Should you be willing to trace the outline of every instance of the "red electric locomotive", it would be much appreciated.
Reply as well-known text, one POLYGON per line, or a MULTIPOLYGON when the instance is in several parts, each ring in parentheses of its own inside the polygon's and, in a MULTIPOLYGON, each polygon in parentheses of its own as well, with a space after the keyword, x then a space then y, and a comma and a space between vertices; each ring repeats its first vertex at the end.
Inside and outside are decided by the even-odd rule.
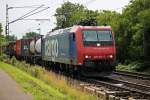
POLYGON ((87 74, 88 72, 89 74, 89 70, 95 70, 92 72, 104 72, 104 73, 113 71, 115 69, 116 55, 116 49, 115 44, 114 33, 112 32, 112 28, 109 26, 76 26, 73 30, 76 36, 76 40, 77 56, 77 61, 78 65, 82 65, 82 69, 88 70, 87 74))
POLYGON ((90 72, 95 74, 98 73, 103 75, 101 76, 105 76, 101 73, 107 74, 113 71, 115 68, 116 51, 115 44, 114 35, 110 26, 87 26, 75 25, 75 26, 68 28, 64 29, 60 29, 49 33, 49 34, 44 37, 42 44, 42 60, 50 62, 52 64, 56 64, 61 66, 63 68, 59 68, 61 69, 65 68, 66 69, 70 69, 74 71, 78 71, 82 73, 90 75, 90 72), (66 68, 66 65, 69 65, 69 68, 66 68))

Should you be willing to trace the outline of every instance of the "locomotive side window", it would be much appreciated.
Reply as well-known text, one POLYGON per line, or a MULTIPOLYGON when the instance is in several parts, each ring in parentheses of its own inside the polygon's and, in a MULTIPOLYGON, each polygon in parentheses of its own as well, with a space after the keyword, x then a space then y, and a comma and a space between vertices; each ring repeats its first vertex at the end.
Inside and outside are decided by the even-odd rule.
POLYGON ((99 42, 100 41, 112 41, 112 36, 111 31, 97 31, 98 35, 99 42))
POLYGON ((97 35, 96 31, 83 31, 83 40, 86 41, 98 41, 97 35))
POLYGON ((84 30, 83 32, 82 30, 83 42, 84 46, 108 46, 113 44, 112 39, 113 41, 112 36, 112 32, 109 30, 84 30))

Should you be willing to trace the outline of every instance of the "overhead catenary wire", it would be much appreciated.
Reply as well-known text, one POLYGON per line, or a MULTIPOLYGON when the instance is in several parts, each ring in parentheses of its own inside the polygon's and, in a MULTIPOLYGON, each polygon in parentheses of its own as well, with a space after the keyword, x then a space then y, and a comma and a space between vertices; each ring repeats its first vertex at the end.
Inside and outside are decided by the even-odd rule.
MULTIPOLYGON (((15 22, 19 20, 23 20, 25 18, 29 17, 29 16, 32 16, 32 15, 36 14, 49 8, 49 7, 45 7, 45 9, 40 10, 41 11, 35 12, 36 13, 30 14, 31 13, 39 9, 39 8, 41 8, 43 5, 41 5, 40 7, 37 7, 37 8, 20 17, 13 21, 9 22, 10 25, 10 24, 15 22), (28 15, 29 13, 30 15, 28 15), (26 16, 27 15, 27 16, 26 16)), ((23 7, 10 7, 10 8, 35 8, 35 7, 33 7, 33 6, 38 6, 38 5, 33 5, 33 6, 23 6, 23 7)), ((90 0, 84 3, 84 4, 88 4, 94 1, 93 0, 90 0)), ((68 0, 67 1, 68 2, 68 0)))
MULTIPOLYGON (((22 20, 26 18, 41 12, 51 7, 42 7, 45 5, 41 5, 37 7, 34 8, 36 9, 34 9, 20 17, 10 22, 9 21, 7 22, 5 23, 7 23, 6 26, 7 28, 8 26, 8 29, 5 30, 7 30, 6 35, 8 34, 9 35, 9 26, 10 24, 20 20, 22 20), (40 8, 45 8, 40 10, 39 11, 40 8), (38 10, 38 11, 37 12, 37 10, 38 10)), ((6 11, 7 13, 9 9, 18 8, 25 8, 27 7, 30 8, 34 6, 30 6, 16 7, 8 7, 8 5, 6 5, 6 11)), ((9 19, 7 18, 6 18, 6 21, 9 19)))
POLYGON ((20 19, 23 20, 37 20, 35 21, 44 20, 42 21, 47 20, 51 20, 49 19, 20 19))
POLYGON ((24 19, 25 18, 29 17, 33 15, 41 12, 50 8, 51 7, 47 7, 47 8, 40 10, 34 13, 24 17, 21 19, 20 20, 24 19))
POLYGON ((33 12, 44 6, 45 5, 42 5, 38 7, 37 8, 32 10, 29 12, 18 18, 13 21, 9 22, 9 24, 13 23, 23 18, 33 12))
POLYGON ((88 0, 88 1, 83 4, 83 5, 87 5, 91 3, 97 1, 95 0, 88 0))
POLYGON ((24 6, 18 7, 20 6, 16 7, 9 7, 9 9, 18 8, 37 8, 38 6, 42 6, 40 5, 33 5, 29 6, 24 6))

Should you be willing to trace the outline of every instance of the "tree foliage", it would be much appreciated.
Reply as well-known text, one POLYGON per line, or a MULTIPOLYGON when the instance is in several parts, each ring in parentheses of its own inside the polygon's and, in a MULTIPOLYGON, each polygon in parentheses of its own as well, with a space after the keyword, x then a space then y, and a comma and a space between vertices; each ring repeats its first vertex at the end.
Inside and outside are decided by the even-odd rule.
POLYGON ((2 29, 2 24, 0 22, 0 35, 1 35, 3 30, 2 29))
POLYGON ((74 4, 70 2, 65 2, 67 3, 64 3, 61 7, 56 9, 56 15, 55 13, 57 22, 57 27, 62 27, 62 28, 71 26, 72 24, 72 23, 76 22, 77 18, 79 20, 85 17, 83 13, 84 13, 84 6, 79 4, 74 4), (79 15, 78 18, 75 16, 79 15))
POLYGON ((2 35, 3 28, 2 30, 2 24, 0 22, 0 36, 1 44, 6 43, 8 41, 13 41, 17 40, 17 37, 14 35, 12 35, 6 36, 2 35))
POLYGON ((139 20, 141 25, 141 29, 140 30, 142 34, 143 32, 143 37, 142 35, 143 39, 142 37, 143 41, 143 46, 141 46, 145 49, 143 50, 144 56, 144 60, 145 66, 147 66, 147 62, 149 66, 150 58, 150 9, 146 9, 148 10, 145 10, 139 13, 139 20))
POLYGON ((2 34, 3 29, 2 28, 2 24, 0 22, 0 46, 2 46, 3 42, 4 44, 5 38, 2 34))
POLYGON ((18 38, 14 35, 10 35, 5 37, 6 39, 6 41, 16 41, 17 39, 18 38))
POLYGON ((2 46, 5 42, 5 38, 2 34, 3 29, 2 28, 2 24, 0 22, 0 56, 2 53, 2 46))
POLYGON ((62 28, 69 27, 77 23, 82 20, 87 19, 94 18, 92 17, 96 18, 97 14, 97 11, 95 11, 89 10, 82 5, 78 4, 74 4, 70 2, 68 2, 64 3, 60 8, 57 8, 56 12, 55 16, 56 14, 57 26, 58 28, 62 28))
POLYGON ((123 12, 122 17, 128 21, 123 23, 122 23, 125 28, 124 33, 127 37, 126 37, 128 40, 127 50, 126 55, 128 55, 128 57, 124 59, 139 60, 148 60, 149 57, 150 59, 150 50, 149 52, 150 46, 149 47, 150 41, 149 43, 150 36, 149 32, 150 24, 150 20, 149 16, 150 12, 149 13, 150 5, 150 0, 131 0, 129 5, 125 8, 123 12))
POLYGON ((36 33, 37 32, 29 32, 27 33, 23 36, 23 39, 29 38, 29 39, 34 37, 40 34, 36 33))

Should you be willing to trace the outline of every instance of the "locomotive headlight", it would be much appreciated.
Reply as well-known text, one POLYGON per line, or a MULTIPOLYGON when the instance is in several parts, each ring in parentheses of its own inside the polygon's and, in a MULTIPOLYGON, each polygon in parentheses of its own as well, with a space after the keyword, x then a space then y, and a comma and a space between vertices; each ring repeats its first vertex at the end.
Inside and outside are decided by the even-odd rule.
POLYGON ((85 58, 89 58, 88 54, 87 56, 86 54, 85 58))
POLYGON ((109 55, 109 59, 110 57, 112 60, 113 56, 114 55, 109 55))

